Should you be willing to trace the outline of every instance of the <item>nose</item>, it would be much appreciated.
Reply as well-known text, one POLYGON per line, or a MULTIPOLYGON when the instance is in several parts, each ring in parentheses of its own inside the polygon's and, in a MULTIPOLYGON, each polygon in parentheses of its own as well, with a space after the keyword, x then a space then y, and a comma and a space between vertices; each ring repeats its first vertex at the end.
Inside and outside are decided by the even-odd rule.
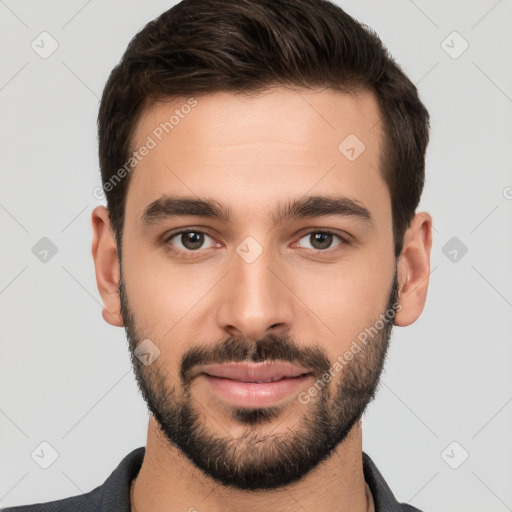
POLYGON ((289 331, 292 324, 293 314, 292 293, 285 282, 286 278, 277 271, 278 266, 269 251, 264 251, 256 260, 249 263, 235 254, 233 268, 222 282, 222 287, 219 291, 219 304, 217 310, 217 322, 219 327, 232 335, 243 336, 247 339, 257 340, 271 333, 283 335, 289 331))

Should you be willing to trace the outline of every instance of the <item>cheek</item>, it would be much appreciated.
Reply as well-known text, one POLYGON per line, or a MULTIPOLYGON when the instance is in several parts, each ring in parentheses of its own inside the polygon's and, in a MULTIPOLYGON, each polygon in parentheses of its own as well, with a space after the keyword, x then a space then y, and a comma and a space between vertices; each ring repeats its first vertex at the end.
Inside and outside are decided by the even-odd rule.
POLYGON ((187 265, 174 265, 167 261, 163 251, 138 248, 126 251, 126 262, 123 258, 123 275, 131 309, 135 316, 138 328, 148 337, 156 342, 161 350, 162 360, 173 361, 186 350, 192 340, 197 341, 208 340, 208 334, 203 332, 205 308, 209 308, 215 291, 211 286, 219 280, 224 272, 220 266, 214 264, 201 266, 187 265))
POLYGON ((123 256, 123 274, 132 307, 140 311, 144 310, 150 312, 153 319, 164 318, 171 320, 173 316, 178 316, 186 305, 190 296, 194 295, 198 287, 195 282, 191 285, 190 271, 183 267, 173 266, 166 258, 164 249, 152 247, 139 243, 132 243, 132 238, 127 236, 125 252, 123 256))
POLYGON ((374 257, 379 252, 368 248, 354 253, 341 264, 320 270, 303 271, 299 279, 294 279, 294 285, 291 287, 307 307, 300 306, 309 320, 300 319, 301 329, 311 329, 312 339, 317 339, 320 344, 325 345, 331 356, 335 357, 344 351, 361 332, 374 325, 380 314, 384 312, 388 301, 388 296, 394 273, 394 258, 374 257))

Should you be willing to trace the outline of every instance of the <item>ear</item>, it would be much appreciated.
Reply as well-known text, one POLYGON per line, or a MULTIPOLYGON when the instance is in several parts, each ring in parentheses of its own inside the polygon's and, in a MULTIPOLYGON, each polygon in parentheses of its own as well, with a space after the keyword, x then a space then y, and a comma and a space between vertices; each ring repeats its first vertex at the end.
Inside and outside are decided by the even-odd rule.
POLYGON ((420 212, 415 215, 404 235, 404 243, 398 264, 399 303, 403 307, 395 316, 394 324, 400 326, 406 326, 415 322, 422 313, 426 300, 430 271, 430 257, 432 241, 432 218, 427 212, 420 212))
POLYGON ((118 284, 120 277, 120 272, 117 247, 111 227, 109 213, 108 209, 103 206, 97 206, 92 213, 92 230, 93 234, 92 243, 92 254, 95 266, 95 271, 98 290, 102 298, 104 305, 102 312, 102 316, 106 322, 114 326, 123 327, 123 321, 121 313, 121 304, 118 289, 118 284))

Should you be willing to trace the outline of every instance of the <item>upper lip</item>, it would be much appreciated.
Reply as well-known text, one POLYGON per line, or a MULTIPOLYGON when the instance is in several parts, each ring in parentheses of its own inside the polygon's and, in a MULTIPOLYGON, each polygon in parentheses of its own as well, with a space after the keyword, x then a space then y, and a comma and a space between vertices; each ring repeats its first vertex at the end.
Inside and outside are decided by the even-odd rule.
POLYGON ((224 363, 226 364, 205 365, 202 369, 202 373, 215 377, 219 377, 246 382, 257 382, 274 381, 279 380, 284 377, 297 377, 311 372, 304 368, 284 363, 224 363))

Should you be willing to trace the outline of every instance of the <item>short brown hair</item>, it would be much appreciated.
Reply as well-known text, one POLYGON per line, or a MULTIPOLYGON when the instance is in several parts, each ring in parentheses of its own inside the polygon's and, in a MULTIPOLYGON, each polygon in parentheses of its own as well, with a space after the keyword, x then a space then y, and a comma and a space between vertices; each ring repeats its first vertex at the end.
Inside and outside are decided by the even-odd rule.
POLYGON ((391 57, 376 33, 327 0, 184 0, 148 23, 130 42, 120 62, 113 69, 103 91, 98 117, 99 163, 111 222, 116 238, 120 257, 126 195, 130 174, 110 188, 105 186, 130 157, 134 128, 144 109, 154 101, 221 91, 243 93, 263 91, 279 85, 311 88, 324 87, 342 91, 371 90, 377 97, 383 122, 384 139, 381 167, 382 175, 389 188, 392 204, 394 247, 396 258, 402 251, 404 234, 420 201, 425 179, 425 154, 429 137, 429 114, 419 97, 415 86, 391 57))

